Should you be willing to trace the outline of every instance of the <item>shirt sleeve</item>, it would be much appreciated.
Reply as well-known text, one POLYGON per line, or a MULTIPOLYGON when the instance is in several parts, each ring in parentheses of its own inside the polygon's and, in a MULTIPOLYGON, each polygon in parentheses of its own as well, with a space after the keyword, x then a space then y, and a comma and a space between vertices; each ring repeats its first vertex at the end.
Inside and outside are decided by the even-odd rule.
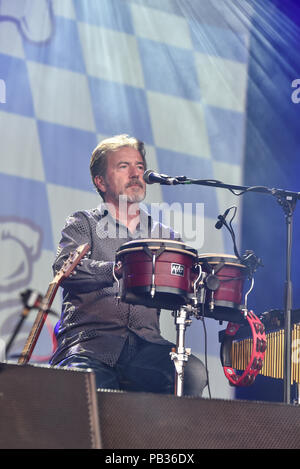
POLYGON ((61 239, 57 251, 56 258, 52 266, 55 275, 62 267, 64 262, 69 256, 73 252, 81 245, 88 243, 91 248, 91 253, 83 258, 71 275, 62 281, 61 285, 64 289, 75 290, 78 292, 88 292, 107 287, 112 287, 114 282, 113 271, 113 262, 103 261, 100 259, 95 259, 92 254, 93 250, 91 228, 88 218, 83 212, 77 212, 68 218, 63 229, 61 239))

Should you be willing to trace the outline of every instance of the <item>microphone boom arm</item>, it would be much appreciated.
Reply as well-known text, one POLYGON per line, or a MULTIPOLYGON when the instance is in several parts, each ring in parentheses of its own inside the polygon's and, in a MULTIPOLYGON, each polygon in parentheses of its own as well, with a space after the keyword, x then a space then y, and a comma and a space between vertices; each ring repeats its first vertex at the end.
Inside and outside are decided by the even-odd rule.
POLYGON ((264 193, 275 196, 280 198, 285 197, 289 197, 293 198, 300 199, 300 192, 287 191, 285 190, 274 188, 269 188, 265 186, 246 186, 227 184, 217 180, 207 179, 202 180, 200 179, 191 179, 184 176, 174 177, 178 181, 177 184, 191 184, 207 186, 211 187, 222 188, 230 190, 234 195, 238 196, 243 194, 247 192, 251 192, 264 193), (236 193, 233 191, 240 191, 240 193, 236 193))

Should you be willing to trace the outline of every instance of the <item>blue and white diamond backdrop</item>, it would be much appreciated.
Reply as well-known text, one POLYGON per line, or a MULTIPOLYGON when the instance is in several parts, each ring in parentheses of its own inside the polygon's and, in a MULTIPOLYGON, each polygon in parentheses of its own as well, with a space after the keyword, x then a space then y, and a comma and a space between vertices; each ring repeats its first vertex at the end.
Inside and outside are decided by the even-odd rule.
MULTIPOLYGON (((99 201, 89 176, 89 161, 92 150, 103 137, 121 133, 135 135, 146 143, 148 168, 171 175, 183 175, 199 179, 214 179, 233 184, 242 184, 249 31, 250 10, 242 16, 238 2, 209 0, 0 0, 0 189, 1 197, 0 220, 1 243, 0 308, 0 337, 3 345, 9 338, 22 310, 19 293, 29 288, 45 293, 52 276, 51 266, 65 219, 73 211, 97 206, 99 201)), ((169 187, 156 185, 148 186, 146 203, 174 203, 174 227, 183 232, 181 212, 183 204, 187 204, 184 220, 191 228, 182 234, 187 243, 202 252, 232 253, 232 244, 228 232, 214 229, 217 216, 231 205, 240 203, 228 191, 200 186, 169 187)), ((209 318, 206 322, 208 334, 208 365, 212 397, 231 396, 231 390, 224 377, 219 358, 218 332, 222 326, 209 318)), ((34 352, 33 362, 46 361, 52 349, 51 332, 56 320, 50 316, 34 352)), ((187 331, 186 343, 198 357, 204 358, 204 336, 201 321, 194 320, 187 331)), ((35 312, 31 312, 16 341, 11 354, 19 354, 35 317, 35 312)), ((176 332, 170 312, 162 312, 162 333, 174 341, 176 332)), ((53 307, 59 313, 61 296, 57 295, 53 307)), ((239 211, 235 225, 236 234, 239 239, 239 211)))

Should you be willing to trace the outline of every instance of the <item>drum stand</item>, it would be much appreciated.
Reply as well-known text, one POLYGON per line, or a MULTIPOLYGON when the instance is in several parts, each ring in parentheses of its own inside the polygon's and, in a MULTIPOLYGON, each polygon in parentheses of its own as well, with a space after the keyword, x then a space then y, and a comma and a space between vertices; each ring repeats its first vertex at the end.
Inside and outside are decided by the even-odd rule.
POLYGON ((183 395, 184 373, 184 367, 188 360, 188 358, 191 353, 191 348, 185 348, 185 335, 186 327, 190 325, 192 321, 190 317, 193 311, 191 306, 182 306, 180 310, 174 311, 173 314, 175 318, 176 330, 177 330, 176 349, 173 349, 170 355, 174 363, 176 372, 175 389, 175 395, 180 397, 183 395))
MULTIPOLYGON (((175 317, 175 321, 177 334, 176 343, 176 348, 172 349, 170 356, 174 363, 176 376, 175 383, 175 395, 180 397, 183 396, 184 384, 184 367, 186 364, 191 353, 191 349, 185 347, 185 336, 186 328, 192 323, 191 316, 195 316, 197 320, 202 317, 198 312, 200 304, 204 306, 207 288, 213 293, 217 288, 215 280, 212 285, 205 287, 206 275, 207 275, 200 267, 198 277, 194 284, 194 289, 193 304, 184 305, 178 310, 173 311, 172 315, 175 317)), ((254 278, 252 277, 250 286, 245 295, 244 304, 245 302, 244 310, 246 315, 247 310, 248 296, 252 290, 254 285, 254 278)), ((212 311, 214 308, 213 295, 209 305, 209 306, 212 311)), ((214 277, 214 271, 209 277, 214 277)))
POLYGON ((172 315, 175 317, 175 321, 177 334, 176 343, 176 347, 170 354, 175 366, 175 372, 176 376, 175 383, 175 395, 180 397, 183 396, 184 374, 184 367, 186 364, 191 353, 191 349, 185 347, 185 335, 186 327, 193 323, 189 316, 195 315, 197 318, 197 309, 200 303, 204 303, 205 297, 204 279, 206 274, 202 270, 200 263, 198 266, 198 276, 194 283, 193 290, 194 288, 193 304, 184 305, 178 310, 173 311, 172 315))

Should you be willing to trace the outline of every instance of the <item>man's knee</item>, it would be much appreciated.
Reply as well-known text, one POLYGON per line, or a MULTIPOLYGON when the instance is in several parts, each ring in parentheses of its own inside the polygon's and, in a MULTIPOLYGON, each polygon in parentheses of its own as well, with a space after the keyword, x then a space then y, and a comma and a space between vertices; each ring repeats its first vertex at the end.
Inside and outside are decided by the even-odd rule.
POLYGON ((204 365, 201 360, 196 357, 192 355, 189 358, 184 370, 184 395, 196 396, 201 397, 204 389, 207 384, 207 371, 204 365))

